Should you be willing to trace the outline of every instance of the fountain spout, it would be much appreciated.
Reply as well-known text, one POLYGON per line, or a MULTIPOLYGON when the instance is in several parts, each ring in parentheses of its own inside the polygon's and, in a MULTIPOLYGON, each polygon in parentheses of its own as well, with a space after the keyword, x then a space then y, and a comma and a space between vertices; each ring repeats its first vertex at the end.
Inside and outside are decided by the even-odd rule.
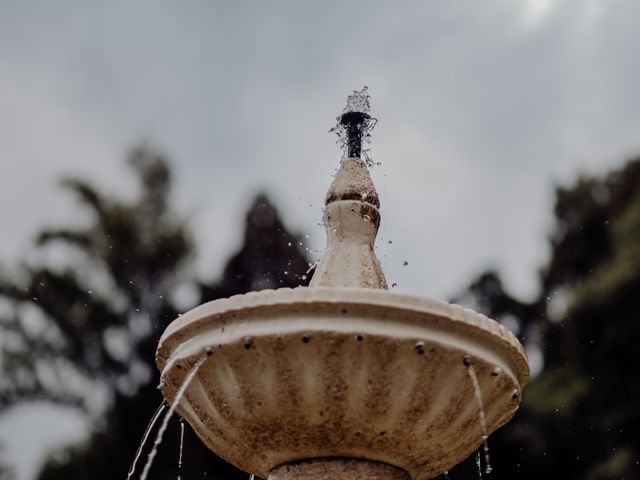
POLYGON ((370 97, 368 93, 368 87, 364 86, 360 91, 355 90, 352 95, 347 96, 347 102, 342 114, 338 117, 336 126, 329 131, 338 135, 338 143, 343 150, 345 158, 361 158, 369 165, 367 150, 363 148, 363 143, 370 143, 370 131, 375 127, 377 120, 369 114, 370 108, 370 97))
POLYGON ((347 155, 349 157, 361 157, 362 149, 362 142, 366 124, 373 118, 366 113, 355 111, 349 111, 339 116, 339 122, 345 130, 347 155))
POLYGON ((323 217, 327 238, 327 246, 309 287, 351 287, 387 289, 387 282, 374 250, 375 239, 380 225, 379 198, 365 162, 361 159, 363 135, 368 136, 375 120, 368 113, 370 105, 366 86, 360 91, 356 91, 348 97, 344 113, 338 118, 337 133, 344 145, 347 157, 342 159, 340 167, 326 195, 323 217))

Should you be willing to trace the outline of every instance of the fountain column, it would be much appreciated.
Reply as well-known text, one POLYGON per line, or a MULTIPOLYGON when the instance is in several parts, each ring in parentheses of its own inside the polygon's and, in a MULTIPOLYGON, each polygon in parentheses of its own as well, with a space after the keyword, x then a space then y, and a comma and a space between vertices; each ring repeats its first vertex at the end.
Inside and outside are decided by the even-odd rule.
POLYGON ((380 223, 379 198, 365 163, 358 157, 343 158, 340 168, 327 192, 323 217, 327 238, 327 246, 309 287, 354 287, 387 289, 387 283, 382 269, 374 251, 374 243, 380 223))

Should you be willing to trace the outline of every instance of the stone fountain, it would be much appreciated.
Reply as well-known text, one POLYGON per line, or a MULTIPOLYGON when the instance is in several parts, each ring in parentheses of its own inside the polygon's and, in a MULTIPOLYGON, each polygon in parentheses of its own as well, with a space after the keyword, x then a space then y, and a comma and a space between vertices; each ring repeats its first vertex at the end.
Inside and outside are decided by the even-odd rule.
POLYGON ((268 480, 318 480, 322 479, 417 480, 433 478, 462 461, 481 446, 486 436, 510 420, 518 408, 529 370, 523 347, 512 333, 488 317, 449 303, 391 292, 373 249, 380 222, 379 199, 362 156, 362 138, 373 123, 368 113, 368 96, 364 90, 353 94, 337 124, 346 153, 326 196, 324 214, 328 245, 309 287, 253 292, 203 304, 179 317, 164 331, 156 355, 164 398, 171 404, 181 392, 175 411, 188 422, 204 444, 221 457, 245 471, 268 480), (189 386, 178 392, 190 372, 195 373, 189 386))

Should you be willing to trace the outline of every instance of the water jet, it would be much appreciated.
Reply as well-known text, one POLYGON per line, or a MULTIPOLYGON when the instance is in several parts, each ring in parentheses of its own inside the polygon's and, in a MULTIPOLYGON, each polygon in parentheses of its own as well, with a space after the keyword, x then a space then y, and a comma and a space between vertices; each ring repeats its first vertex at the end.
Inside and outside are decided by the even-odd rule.
POLYGON ((252 292, 203 304, 177 318, 161 336, 156 355, 162 394, 210 450, 247 473, 272 480, 370 479, 381 480, 423 480, 442 474, 477 450, 491 433, 511 419, 517 410, 530 372, 523 347, 512 333, 493 320, 462 307, 430 299, 390 292, 373 246, 380 223, 380 202, 363 156, 362 142, 376 122, 369 114, 369 98, 365 88, 351 95, 335 129, 346 153, 325 198, 324 219, 328 245, 308 287, 252 292), (191 373, 193 381, 182 391, 183 382, 191 373))

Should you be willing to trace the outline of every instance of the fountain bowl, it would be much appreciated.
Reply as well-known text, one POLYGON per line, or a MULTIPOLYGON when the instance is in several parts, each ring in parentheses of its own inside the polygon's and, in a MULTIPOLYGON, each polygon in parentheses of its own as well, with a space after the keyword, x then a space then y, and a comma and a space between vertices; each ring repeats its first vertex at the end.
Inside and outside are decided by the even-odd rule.
POLYGON ((281 466, 319 459, 361 459, 387 464, 405 471, 413 479, 433 478, 468 457, 483 443, 479 408, 468 369, 472 367, 477 376, 489 434, 507 422, 517 410, 529 373, 525 352, 514 335, 493 320, 459 306, 385 290, 349 287, 301 287, 294 289, 265 290, 209 302, 182 315, 167 328, 160 341, 155 360, 161 372, 161 390, 168 402, 174 401, 179 387, 198 360, 208 354, 176 408, 208 448, 240 469, 264 478, 281 466))

